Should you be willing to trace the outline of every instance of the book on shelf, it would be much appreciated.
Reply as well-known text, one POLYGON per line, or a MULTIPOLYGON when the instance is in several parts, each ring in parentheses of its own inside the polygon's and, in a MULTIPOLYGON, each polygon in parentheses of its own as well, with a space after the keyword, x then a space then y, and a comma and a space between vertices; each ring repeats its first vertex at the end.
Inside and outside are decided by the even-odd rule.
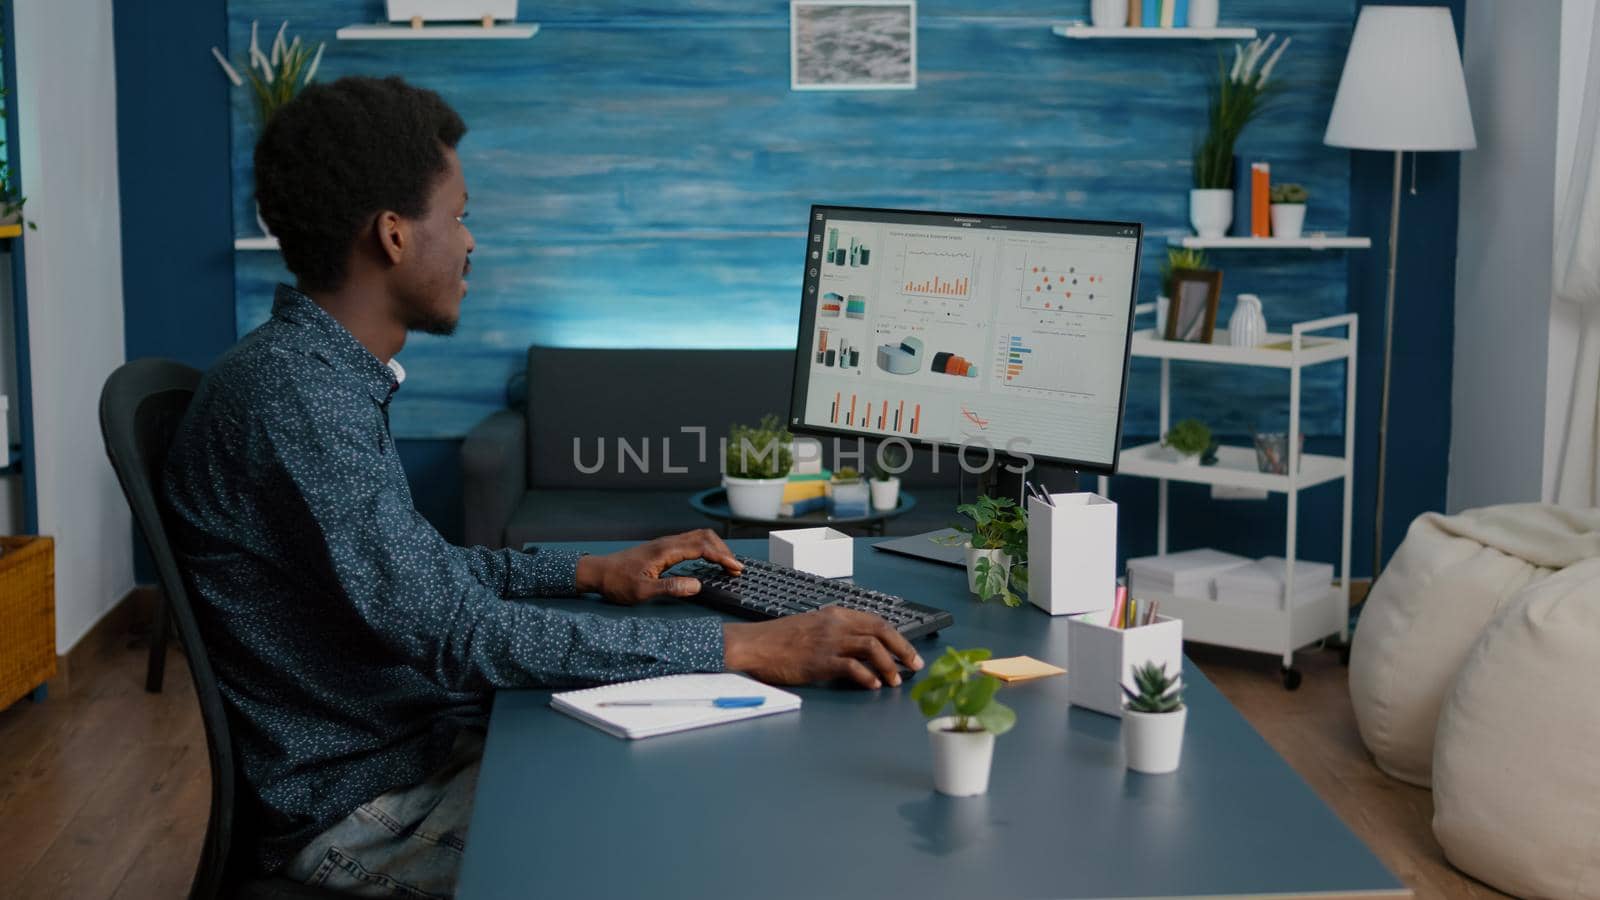
POLYGON ((1175 0, 1161 0, 1160 6, 1159 23, 1160 27, 1165 28, 1170 28, 1174 27, 1175 0))
MULTIPOLYGON (((1142 17, 1141 26, 1149 28, 1159 27, 1160 19, 1160 6, 1161 0, 1142 0, 1142 17)), ((1140 4, 1141 0, 1129 0, 1133 4, 1140 4)))
POLYGON ((1251 205, 1250 236, 1256 238, 1267 238, 1271 236, 1270 210, 1270 164, 1266 162, 1252 162, 1250 179, 1251 205))

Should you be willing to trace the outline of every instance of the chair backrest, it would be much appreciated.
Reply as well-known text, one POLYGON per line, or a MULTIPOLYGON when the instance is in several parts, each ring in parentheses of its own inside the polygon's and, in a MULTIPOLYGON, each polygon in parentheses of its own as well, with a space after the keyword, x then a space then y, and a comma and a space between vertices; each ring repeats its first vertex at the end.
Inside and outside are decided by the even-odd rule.
POLYGON ((126 363, 111 374, 103 387, 99 410, 102 434, 110 461, 155 563, 167 606, 189 664, 200 706, 209 751, 212 788, 211 808, 205 843, 190 894, 191 900, 211 900, 223 890, 232 839, 236 830, 236 806, 239 796, 234 752, 222 697, 199 631, 192 606, 164 524, 160 496, 161 477, 172 442, 201 379, 201 372, 170 360, 146 359, 126 363))

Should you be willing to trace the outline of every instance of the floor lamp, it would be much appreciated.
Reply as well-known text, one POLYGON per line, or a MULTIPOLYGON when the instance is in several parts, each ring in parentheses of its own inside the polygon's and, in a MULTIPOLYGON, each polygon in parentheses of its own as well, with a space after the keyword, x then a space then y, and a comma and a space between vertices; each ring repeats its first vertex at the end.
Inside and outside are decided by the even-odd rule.
POLYGON ((1394 161, 1390 225, 1374 533, 1373 578, 1381 572, 1384 504, 1401 189, 1402 158, 1406 151, 1455 151, 1475 148, 1476 144, 1453 19, 1448 8, 1368 5, 1360 11, 1324 138, 1326 145, 1353 149, 1393 151, 1394 161))

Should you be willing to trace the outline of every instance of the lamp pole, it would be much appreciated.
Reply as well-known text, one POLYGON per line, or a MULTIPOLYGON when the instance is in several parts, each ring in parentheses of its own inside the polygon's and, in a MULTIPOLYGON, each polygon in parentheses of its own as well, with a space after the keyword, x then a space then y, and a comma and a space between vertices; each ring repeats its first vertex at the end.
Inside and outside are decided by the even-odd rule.
POLYGON ((1385 319, 1379 434, 1376 501, 1375 506, 1373 576, 1374 583, 1382 570, 1383 524, 1392 355, 1400 210, 1403 150, 1395 150, 1394 160, 1385 319))

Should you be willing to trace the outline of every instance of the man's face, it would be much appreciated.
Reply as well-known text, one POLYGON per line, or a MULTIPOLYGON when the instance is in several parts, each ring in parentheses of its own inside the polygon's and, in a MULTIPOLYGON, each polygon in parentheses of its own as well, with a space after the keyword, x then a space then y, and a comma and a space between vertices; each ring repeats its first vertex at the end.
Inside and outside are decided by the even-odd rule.
POLYGON ((446 169, 434 182, 425 211, 420 218, 409 221, 413 248, 394 272, 398 301, 407 329, 442 335, 451 334, 458 323, 461 305, 468 288, 466 279, 475 242, 464 221, 466 215, 467 191, 459 159, 455 150, 446 148, 446 169))

